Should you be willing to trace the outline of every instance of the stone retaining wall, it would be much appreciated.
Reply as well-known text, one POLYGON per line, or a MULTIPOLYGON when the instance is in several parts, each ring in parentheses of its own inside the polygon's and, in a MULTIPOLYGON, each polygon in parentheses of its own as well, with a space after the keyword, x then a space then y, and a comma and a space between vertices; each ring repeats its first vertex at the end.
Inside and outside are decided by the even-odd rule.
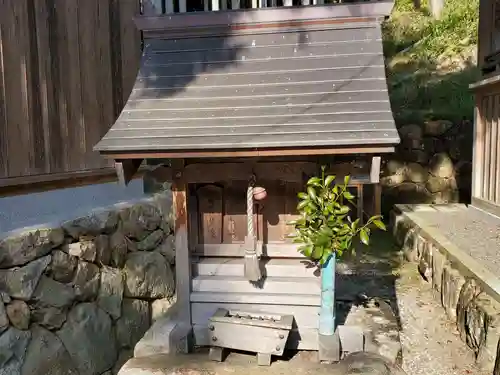
POLYGON ((477 281, 458 266, 437 243, 426 237, 412 221, 404 217, 396 208, 391 214, 391 225, 396 242, 401 246, 407 261, 414 263, 425 281, 431 284, 436 297, 441 303, 449 318, 455 323, 461 338, 473 351, 478 365, 493 375, 500 375, 500 304, 483 290, 477 281))
POLYGON ((442 120, 440 121, 428 121, 423 124, 411 124, 402 126, 398 129, 401 139, 401 143, 396 149, 395 153, 385 157, 382 170, 383 204, 384 212, 388 213, 394 204, 401 203, 409 204, 422 203, 443 203, 458 202, 460 198, 467 200, 470 195, 471 177, 472 143, 473 126, 468 120, 458 123, 442 120))
POLYGON ((60 227, 44 228, 10 236, 0 241, 0 375, 85 375, 116 374, 123 363, 131 357, 135 345, 155 320, 167 311, 174 295, 174 239, 170 222, 171 197, 158 195, 153 198, 127 205, 118 206, 64 223, 60 227))

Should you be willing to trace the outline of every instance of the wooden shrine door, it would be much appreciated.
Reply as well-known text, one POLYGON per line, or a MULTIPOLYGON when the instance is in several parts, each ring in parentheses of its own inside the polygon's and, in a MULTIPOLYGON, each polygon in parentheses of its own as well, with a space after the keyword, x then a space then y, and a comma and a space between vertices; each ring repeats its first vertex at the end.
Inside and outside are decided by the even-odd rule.
MULTIPOLYGON (((191 198, 196 202, 197 212, 196 218, 197 223, 193 223, 191 237, 194 243, 193 254, 201 256, 228 257, 236 257, 243 256, 244 250, 243 245, 247 231, 246 197, 247 191, 247 181, 232 181, 221 184, 206 184, 193 186, 191 198)), ((254 201, 254 226, 258 240, 264 244, 264 257, 297 257, 301 255, 296 253, 295 246, 290 246, 292 242, 286 237, 293 232, 293 227, 286 223, 296 218, 297 193, 302 189, 301 184, 282 181, 259 181, 259 184, 265 188, 268 196, 262 201, 254 201), (284 253, 285 249, 292 250, 284 253)))

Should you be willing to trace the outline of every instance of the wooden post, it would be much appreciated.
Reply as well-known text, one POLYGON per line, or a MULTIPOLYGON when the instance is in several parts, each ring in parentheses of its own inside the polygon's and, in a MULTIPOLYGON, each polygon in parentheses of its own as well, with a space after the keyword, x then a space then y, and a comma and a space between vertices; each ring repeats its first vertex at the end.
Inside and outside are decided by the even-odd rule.
POLYGON ((212 9, 210 10, 214 11, 218 11, 219 9, 219 0, 212 0, 212 9))
MULTIPOLYGON (((142 0, 142 4, 143 6, 142 11, 144 15, 158 15, 163 13, 162 6, 162 0, 142 0)), ((174 1, 172 0, 167 0, 167 3, 174 1)))
POLYGON ((364 185, 362 184, 357 184, 356 189, 357 187, 357 217, 360 221, 359 222, 360 225, 363 225, 364 221, 364 185))
POLYGON ((373 185, 373 215, 380 215, 381 213, 381 203, 382 187, 380 183, 377 183, 373 185))
POLYGON ((373 156, 372 159, 370 170, 370 182, 374 183, 378 183, 380 180, 381 161, 381 157, 379 156, 373 156))
POLYGON ((231 0, 231 9, 240 9, 240 0, 231 0))
POLYGON ((190 298, 191 286, 191 269, 188 238, 187 186, 183 177, 183 161, 176 161, 173 163, 174 175, 174 180, 172 185, 173 195, 173 207, 175 218, 175 238, 176 260, 175 264, 176 270, 176 288, 177 302, 179 311, 178 318, 185 324, 191 324, 190 298))
POLYGON ((474 141, 473 146, 473 155, 472 178, 472 198, 480 198, 482 197, 481 193, 483 180, 483 170, 484 148, 484 116, 482 104, 483 96, 481 92, 475 91, 475 106, 473 128, 474 141))
POLYGON ((187 10, 187 4, 186 0, 179 0, 179 12, 181 13, 185 13, 187 10))
POLYGON ((440 19, 444 6, 444 0, 430 0, 429 3, 429 5, 431 13, 435 19, 440 19))

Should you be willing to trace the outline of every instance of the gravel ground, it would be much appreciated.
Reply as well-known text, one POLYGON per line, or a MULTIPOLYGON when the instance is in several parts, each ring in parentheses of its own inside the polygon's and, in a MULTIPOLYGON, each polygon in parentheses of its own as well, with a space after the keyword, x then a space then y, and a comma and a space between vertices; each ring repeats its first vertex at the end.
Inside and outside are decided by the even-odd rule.
POLYGON ((396 285, 398 305, 402 326, 401 338, 403 349, 403 369, 410 375, 492 375, 477 368, 474 364, 473 354, 461 340, 455 327, 447 317, 429 285, 421 279, 416 270, 416 266, 412 264, 405 264, 401 269, 401 276, 396 285))
POLYGON ((419 212, 418 215, 427 221, 425 222, 438 230, 461 249, 466 252, 495 274, 500 267, 500 219, 485 213, 475 208, 469 207, 469 208, 452 212, 419 212))

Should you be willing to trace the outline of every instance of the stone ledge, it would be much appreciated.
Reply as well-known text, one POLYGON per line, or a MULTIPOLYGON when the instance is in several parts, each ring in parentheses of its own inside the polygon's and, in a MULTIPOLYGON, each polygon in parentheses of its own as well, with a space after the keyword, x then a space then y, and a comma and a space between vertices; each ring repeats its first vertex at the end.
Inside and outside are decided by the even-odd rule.
MULTIPOLYGON (((396 226, 406 225, 400 222, 403 219, 411 223, 411 227, 416 229, 419 235, 423 237, 425 240, 430 241, 453 263, 453 267, 458 269, 462 273, 464 277, 472 277, 476 279, 481 286, 483 290, 500 303, 500 278, 494 275, 469 255, 461 250, 444 236, 437 230, 427 225, 424 220, 420 219, 416 213, 423 210, 443 210, 450 211, 460 209, 466 209, 468 206, 461 204, 450 204, 445 206, 433 205, 411 205, 397 204, 391 215, 391 226, 393 229, 393 233, 398 240, 398 238, 395 232, 401 229, 396 226), (395 222, 394 215, 401 215, 398 223, 395 222)), ((403 245, 401 242, 397 245, 403 245)))
POLYGON ((391 227, 397 243, 401 246, 405 256, 408 261, 416 264, 423 279, 430 283, 435 293, 435 297, 439 299, 447 315, 456 325, 462 340, 474 351, 478 365, 493 375, 500 375, 500 280, 471 257, 451 242, 435 229, 426 224, 425 220, 418 216, 418 212, 428 212, 433 210, 450 212, 466 209, 466 205, 396 205, 391 214, 391 227))

